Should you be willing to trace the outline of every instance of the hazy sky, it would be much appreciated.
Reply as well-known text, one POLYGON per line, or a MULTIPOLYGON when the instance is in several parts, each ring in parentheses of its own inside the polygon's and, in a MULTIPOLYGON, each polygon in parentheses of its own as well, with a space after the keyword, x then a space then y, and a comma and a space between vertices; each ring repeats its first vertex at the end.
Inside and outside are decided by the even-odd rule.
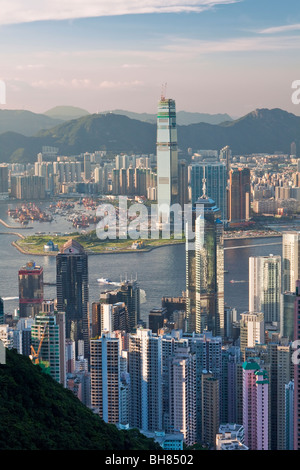
POLYGON ((155 113, 163 84, 166 83, 166 95, 176 100, 177 110, 213 113, 227 113, 234 117, 243 115, 257 108, 281 108, 300 116, 300 105, 292 104, 292 82, 300 78, 300 0, 128 0, 1 0, 0 19, 0 79, 6 84, 6 104, 0 105, 0 109, 27 109, 39 113, 58 105, 70 105, 82 107, 91 112, 120 109, 142 112, 155 113))

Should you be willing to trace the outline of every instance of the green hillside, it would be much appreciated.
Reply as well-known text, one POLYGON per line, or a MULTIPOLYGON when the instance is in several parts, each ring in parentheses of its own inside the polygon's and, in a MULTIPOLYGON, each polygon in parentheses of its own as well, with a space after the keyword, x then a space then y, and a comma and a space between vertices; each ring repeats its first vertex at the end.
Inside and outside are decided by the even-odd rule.
MULTIPOLYGON (((58 147, 60 155, 76 155, 86 152, 93 152, 97 150, 105 150, 115 153, 156 153, 156 124, 135 119, 131 119, 126 116, 109 113, 107 114, 93 114, 65 122, 50 129, 41 131, 30 137, 11 132, 0 134, 0 162, 34 162, 43 145, 58 147)), ((201 123, 177 126, 178 140, 178 148, 184 152, 190 147, 195 152, 202 149, 208 149, 219 150, 227 144, 231 147, 233 154, 240 155, 255 153, 289 153, 291 143, 295 142, 299 150, 300 146, 300 117, 279 109, 258 109, 239 119, 216 124, 201 123)))
POLYGON ((6 350, 6 364, 0 364, 0 450, 119 450, 153 450, 161 448, 152 439, 148 439, 136 430, 120 431, 113 425, 105 423, 96 415, 78 400, 72 392, 64 388, 56 382, 37 365, 33 365, 29 358, 18 354, 14 351, 6 350))
POLYGON ((89 114, 89 112, 84 109, 78 107, 70 106, 57 106, 55 107, 50 109, 45 112, 44 114, 54 119, 58 119, 66 121, 67 120, 76 119, 78 118, 89 114))
MULTIPOLYGON (((204 122, 204 123, 215 124, 220 124, 227 121, 231 121, 233 119, 227 114, 213 114, 192 112, 180 111, 176 111, 176 119, 177 125, 186 125, 204 122)), ((115 110, 101 112, 100 114, 105 114, 109 113, 121 115, 125 115, 131 119, 135 119, 151 123, 156 124, 157 118, 157 114, 142 113, 138 113, 125 110, 113 109, 115 110)))
POLYGON ((32 136, 41 130, 45 129, 49 129, 63 122, 62 119, 49 116, 32 112, 25 110, 12 110, 0 109, 0 134, 7 132, 13 132, 21 134, 25 136, 32 136))

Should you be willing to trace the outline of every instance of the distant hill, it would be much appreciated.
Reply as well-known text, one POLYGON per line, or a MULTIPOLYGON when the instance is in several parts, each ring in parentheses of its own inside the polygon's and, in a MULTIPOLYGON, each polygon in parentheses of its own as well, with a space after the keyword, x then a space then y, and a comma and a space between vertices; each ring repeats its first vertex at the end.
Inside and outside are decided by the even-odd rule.
POLYGON ((64 388, 50 376, 44 373, 38 365, 33 365, 29 358, 18 354, 12 350, 6 350, 6 364, 0 364, 0 450, 110 450, 114 451, 131 450, 157 450, 161 447, 151 439, 145 437, 138 430, 120 431, 114 425, 105 423, 101 418, 90 410, 70 391, 64 388))
POLYGON ((99 149, 110 150, 118 152, 126 151, 129 152, 155 152, 156 130, 156 125, 129 118, 125 116, 108 113, 109 114, 94 114, 70 121, 64 123, 52 129, 39 132, 36 137, 45 141, 47 145, 55 145, 65 154, 78 154, 86 151, 91 152, 99 149))
POLYGON ((89 112, 83 109, 78 107, 68 106, 57 106, 55 107, 50 109, 43 114, 54 119, 58 119, 62 121, 67 121, 72 119, 76 119, 90 114, 89 112))
POLYGON ((179 146, 184 149, 187 142, 194 149, 221 149, 225 144, 231 147, 234 154, 269 153, 281 152, 286 153, 290 153, 290 144, 295 140, 298 150, 300 149, 300 117, 280 109, 276 108, 274 109, 257 109, 249 113, 243 117, 233 121, 228 121, 216 126, 212 126, 208 124, 196 124, 187 126, 178 130, 178 136, 179 146))
MULTIPOLYGON (((219 124, 226 121, 230 121, 233 119, 227 114, 219 114, 195 113, 183 111, 177 111, 176 116, 176 120, 178 125, 186 125, 203 122, 213 124, 219 124)), ((142 113, 137 113, 124 110, 115 110, 102 112, 99 114, 106 114, 111 113, 113 114, 124 115, 132 119, 135 119, 151 123, 156 123, 158 117, 154 114, 142 113)))
POLYGON ((10 132, 10 131, 22 134, 26 136, 33 136, 38 132, 43 129, 49 129, 63 122, 61 119, 56 118, 44 115, 45 114, 39 114, 24 110, 8 110, 2 109, 0 112, 0 134, 6 132, 10 132))
MULTIPOLYGON (((14 133, 7 133, 0 135, 0 161, 27 161, 31 162, 36 161, 36 154, 46 145, 58 147, 60 154, 71 155, 98 150, 106 150, 114 152, 139 153, 156 153, 156 124, 135 119, 122 115, 110 113, 106 114, 93 114, 65 122, 47 130, 39 131, 33 138, 14 133)), ((199 123, 186 125, 178 125, 178 146, 184 152, 190 147, 195 151, 202 149, 213 149, 218 150, 226 145, 230 146, 234 154, 269 153, 281 152, 290 153, 290 144, 295 141, 298 149, 300 149, 300 117, 279 109, 258 109, 239 119, 218 124, 199 123)))

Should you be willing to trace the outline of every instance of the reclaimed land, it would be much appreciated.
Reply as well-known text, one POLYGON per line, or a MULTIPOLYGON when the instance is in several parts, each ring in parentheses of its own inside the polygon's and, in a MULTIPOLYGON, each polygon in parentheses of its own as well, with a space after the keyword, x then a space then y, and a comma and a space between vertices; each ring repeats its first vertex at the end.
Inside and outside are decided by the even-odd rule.
MULTIPOLYGON (((168 239, 156 239, 136 240, 141 243, 136 246, 134 240, 128 238, 124 240, 119 239, 113 240, 108 239, 104 240, 100 240, 97 236, 95 231, 83 234, 76 232, 72 234, 64 235, 43 235, 37 234, 25 237, 15 232, 19 239, 11 243, 14 247, 24 254, 39 256, 56 256, 57 251, 44 252, 44 247, 50 240, 60 248, 65 243, 71 238, 79 242, 90 255, 103 254, 148 252, 156 248, 164 246, 185 243, 184 237, 177 239, 172 238, 168 239)), ((236 239, 244 239, 274 237, 282 237, 281 233, 272 231, 252 231, 233 233, 225 233, 224 240, 236 239)))

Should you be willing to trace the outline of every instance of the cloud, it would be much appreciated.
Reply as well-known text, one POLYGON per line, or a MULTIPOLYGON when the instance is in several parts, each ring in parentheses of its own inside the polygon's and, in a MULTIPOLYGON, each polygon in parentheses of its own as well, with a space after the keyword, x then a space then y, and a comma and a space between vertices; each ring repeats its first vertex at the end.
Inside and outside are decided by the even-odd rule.
POLYGON ((72 88, 74 89, 90 87, 92 82, 88 79, 79 79, 73 78, 75 79, 67 80, 63 79, 49 80, 38 80, 31 82, 31 86, 35 88, 42 88, 44 89, 60 87, 61 88, 72 88))
POLYGON ((282 33, 287 32, 300 30, 300 23, 297 24, 283 25, 282 26, 272 27, 260 30, 261 31, 257 31, 261 34, 271 34, 282 33))
POLYGON ((38 80, 31 82, 31 86, 35 88, 46 89, 60 88, 75 89, 80 89, 87 88, 91 90, 104 89, 120 89, 143 85, 143 82, 138 80, 128 81, 113 81, 105 80, 101 82, 93 82, 89 79, 82 79, 74 78, 69 80, 64 79, 46 80, 38 80))
POLYGON ((273 37, 266 37, 258 36, 260 37, 234 38, 219 41, 189 40, 179 40, 177 37, 172 45, 172 42, 165 46, 165 50, 172 52, 175 52, 188 55, 218 53, 243 52, 256 52, 273 51, 299 49, 300 47, 299 36, 286 36, 283 38, 273 37))
POLYGON ((99 88, 110 88, 108 89, 117 88, 125 88, 133 86, 141 85, 144 83, 138 80, 133 80, 135 81, 103 81, 98 84, 99 88))
POLYGON ((130 2, 124 2, 124 0, 87 0, 83 3, 82 0, 25 0, 13 0, 1 0, 0 25, 4 25, 39 21, 60 20, 69 20, 82 18, 136 14, 165 13, 200 12, 221 5, 233 4, 244 0, 147 0, 142 2, 139 0, 130 0, 130 2))
POLYGON ((45 67, 45 65, 41 64, 26 64, 24 65, 17 65, 16 68, 18 70, 27 70, 40 69, 45 67))

